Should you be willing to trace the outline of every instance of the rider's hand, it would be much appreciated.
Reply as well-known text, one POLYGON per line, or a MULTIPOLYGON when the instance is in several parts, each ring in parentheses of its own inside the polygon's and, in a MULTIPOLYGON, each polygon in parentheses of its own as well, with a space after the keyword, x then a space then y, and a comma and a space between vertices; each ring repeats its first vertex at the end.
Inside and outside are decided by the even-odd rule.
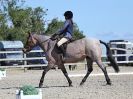
POLYGON ((51 38, 49 39, 54 40, 55 40, 57 35, 59 34, 55 33, 51 36, 51 38))

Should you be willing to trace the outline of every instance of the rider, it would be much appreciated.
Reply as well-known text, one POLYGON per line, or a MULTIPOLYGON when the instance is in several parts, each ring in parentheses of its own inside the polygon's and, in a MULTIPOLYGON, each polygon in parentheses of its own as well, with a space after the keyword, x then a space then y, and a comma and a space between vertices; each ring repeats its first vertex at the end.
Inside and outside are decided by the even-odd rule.
POLYGON ((66 53, 63 45, 65 43, 71 39, 72 39, 73 29, 73 23, 72 19, 73 17, 73 13, 71 11, 67 11, 64 13, 65 19, 65 20, 63 28, 61 29, 56 33, 55 33, 54 37, 56 35, 63 35, 61 34, 65 35, 57 42, 57 45, 63 54, 64 57, 66 53))

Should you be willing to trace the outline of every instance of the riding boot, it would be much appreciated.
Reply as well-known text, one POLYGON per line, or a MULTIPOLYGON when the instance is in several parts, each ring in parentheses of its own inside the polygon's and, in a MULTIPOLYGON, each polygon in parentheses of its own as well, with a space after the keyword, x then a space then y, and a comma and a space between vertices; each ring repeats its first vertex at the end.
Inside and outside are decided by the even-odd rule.
POLYGON ((59 46, 59 47, 63 55, 64 58, 66 56, 66 52, 64 46, 63 45, 59 46))

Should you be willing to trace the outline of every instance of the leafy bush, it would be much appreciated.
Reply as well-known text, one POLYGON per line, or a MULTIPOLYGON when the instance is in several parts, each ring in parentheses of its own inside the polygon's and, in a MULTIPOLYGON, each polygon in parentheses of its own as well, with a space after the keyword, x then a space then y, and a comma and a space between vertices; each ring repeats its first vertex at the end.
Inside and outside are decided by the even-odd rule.
POLYGON ((0 71, 5 71, 5 69, 4 68, 0 68, 0 71))
POLYGON ((37 95, 38 94, 38 90, 34 87, 30 85, 25 85, 19 89, 22 90, 24 95, 37 95))

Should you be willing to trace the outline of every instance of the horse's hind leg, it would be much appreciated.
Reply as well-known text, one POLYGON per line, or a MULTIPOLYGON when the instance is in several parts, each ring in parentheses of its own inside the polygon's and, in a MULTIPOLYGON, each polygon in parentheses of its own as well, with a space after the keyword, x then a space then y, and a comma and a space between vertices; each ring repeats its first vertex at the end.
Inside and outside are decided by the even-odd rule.
POLYGON ((108 85, 111 85, 111 81, 109 77, 105 66, 103 65, 105 64, 102 64, 101 60, 97 60, 99 61, 96 61, 97 65, 101 68, 105 76, 105 78, 107 82, 108 85))
POLYGON ((62 71, 67 80, 69 84, 69 86, 72 86, 72 82, 69 77, 65 67, 63 63, 62 65, 61 63, 60 68, 62 71))
POLYGON ((42 76, 39 83, 39 87, 40 89, 43 85, 45 75, 50 69, 50 67, 48 65, 44 70, 42 74, 42 76))
POLYGON ((88 57, 86 58, 87 62, 87 73, 82 80, 80 84, 81 85, 83 85, 89 75, 93 70, 92 63, 93 65, 93 61, 89 58, 88 57))

